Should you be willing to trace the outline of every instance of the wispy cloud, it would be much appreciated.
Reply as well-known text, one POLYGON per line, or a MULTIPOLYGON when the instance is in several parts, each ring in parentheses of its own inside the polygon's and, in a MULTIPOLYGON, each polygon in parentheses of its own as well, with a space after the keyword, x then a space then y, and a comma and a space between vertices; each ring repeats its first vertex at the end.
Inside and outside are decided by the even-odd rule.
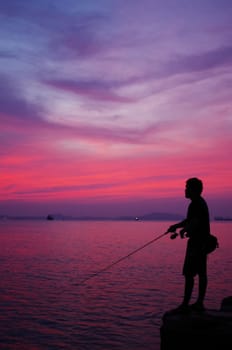
POLYGON ((115 82, 93 81, 85 81, 63 80, 49 80, 44 82, 55 88, 65 91, 71 92, 77 95, 82 95, 91 99, 103 101, 117 102, 122 103, 126 103, 135 102, 135 99, 123 96, 121 96, 114 91, 114 87, 120 84, 115 82))
POLYGON ((216 68, 221 68, 226 67, 231 68, 232 64, 232 46, 222 46, 212 50, 204 52, 199 52, 199 53, 186 56, 182 55, 183 56, 176 57, 176 59, 171 60, 167 66, 167 70, 169 74, 192 73, 200 72, 205 71, 209 71, 216 68))
POLYGON ((0 92, 1 90, 0 99, 0 108, 1 120, 10 120, 15 122, 20 121, 24 124, 25 123, 32 124, 41 119, 41 116, 44 108, 40 105, 36 105, 26 100, 21 91, 21 87, 16 80, 16 83, 11 79, 6 77, 5 75, 1 75, 0 80, 0 92))

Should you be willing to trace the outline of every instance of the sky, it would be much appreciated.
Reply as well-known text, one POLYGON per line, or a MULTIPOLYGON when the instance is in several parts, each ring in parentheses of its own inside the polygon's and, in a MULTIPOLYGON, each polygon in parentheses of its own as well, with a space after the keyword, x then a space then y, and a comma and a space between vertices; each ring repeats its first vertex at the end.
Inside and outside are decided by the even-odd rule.
POLYGON ((190 177, 199 177, 204 183, 203 197, 207 200, 212 215, 232 216, 231 162, 232 108, 232 0, 226 0, 132 0, 64 0, 12 0, 0 1, 0 215, 45 215, 52 213, 101 216, 122 215, 140 215, 152 212, 185 213, 188 203, 184 196, 185 181, 190 177))

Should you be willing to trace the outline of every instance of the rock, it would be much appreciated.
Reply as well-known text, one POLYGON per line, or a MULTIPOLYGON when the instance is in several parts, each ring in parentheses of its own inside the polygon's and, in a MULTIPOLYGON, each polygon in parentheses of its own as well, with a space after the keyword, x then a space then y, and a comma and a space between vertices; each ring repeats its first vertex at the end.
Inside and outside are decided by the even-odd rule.
POLYGON ((221 305, 221 309, 219 310, 227 312, 232 312, 232 296, 228 296, 230 297, 227 297, 223 299, 221 305))
POLYGON ((163 322, 160 329, 161 343, 161 350, 169 350, 173 349, 184 350, 206 350, 212 348, 223 350, 232 349, 232 314, 231 305, 232 297, 223 299, 221 310, 207 310, 201 313, 192 311, 188 313, 178 313, 171 310, 167 312, 163 315, 163 322))

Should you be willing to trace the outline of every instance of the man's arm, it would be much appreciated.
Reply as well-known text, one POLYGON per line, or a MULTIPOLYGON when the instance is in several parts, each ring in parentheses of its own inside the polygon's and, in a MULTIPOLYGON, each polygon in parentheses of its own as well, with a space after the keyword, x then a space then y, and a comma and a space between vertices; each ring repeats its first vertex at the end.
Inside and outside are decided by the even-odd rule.
POLYGON ((184 219, 184 220, 172 225, 169 227, 167 232, 174 232, 177 230, 175 229, 181 228, 185 228, 185 227, 187 224, 187 219, 184 219))

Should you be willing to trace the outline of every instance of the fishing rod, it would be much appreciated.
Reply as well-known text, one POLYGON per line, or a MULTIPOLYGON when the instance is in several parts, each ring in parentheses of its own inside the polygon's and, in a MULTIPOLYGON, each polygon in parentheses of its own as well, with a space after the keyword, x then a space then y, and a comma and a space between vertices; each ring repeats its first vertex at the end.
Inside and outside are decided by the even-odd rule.
POLYGON ((90 276, 84 279, 79 283, 75 284, 75 285, 79 286, 84 284, 87 281, 97 276, 106 271, 115 265, 128 258, 139 251, 150 245, 164 236, 171 231, 168 231, 160 235, 149 241, 143 245, 124 256, 115 261, 101 269, 90 276))

